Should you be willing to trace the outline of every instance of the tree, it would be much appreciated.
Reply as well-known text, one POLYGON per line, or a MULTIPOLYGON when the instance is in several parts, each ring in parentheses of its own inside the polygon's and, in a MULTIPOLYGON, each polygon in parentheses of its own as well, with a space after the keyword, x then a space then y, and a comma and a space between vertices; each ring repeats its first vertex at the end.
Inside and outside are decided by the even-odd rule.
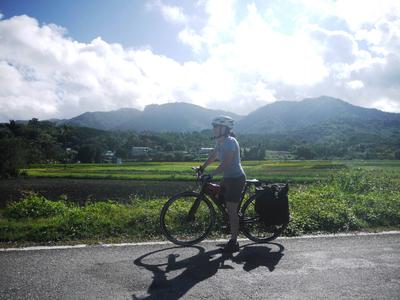
POLYGON ((129 149, 126 147, 119 147, 116 151, 115 155, 120 158, 121 158, 125 159, 129 157, 129 149))
POLYGON ((243 154, 243 160, 264 160, 265 158, 265 153, 266 149, 264 145, 259 144, 255 147, 251 147, 250 149, 245 149, 244 147, 243 154))
POLYGON ((315 153, 309 148, 305 146, 300 146, 296 148, 295 153, 296 157, 299 159, 311 159, 315 158, 315 153))
POLYGON ((36 118, 32 118, 29 122, 28 120, 28 125, 34 127, 40 126, 39 125, 39 120, 36 118))
POLYGON ((26 147, 22 140, 18 138, 8 138, 0 140, 0 178, 4 178, 17 177, 20 173, 20 169, 26 166, 26 147))
POLYGON ((19 136, 20 134, 21 128, 22 126, 18 124, 13 120, 10 120, 8 125, 7 123, 6 126, 14 136, 19 136))
POLYGON ((165 151, 174 151, 174 147, 172 143, 167 143, 164 148, 165 151))
POLYGON ((82 162, 85 163, 97 163, 101 162, 101 157, 102 151, 101 147, 95 144, 86 144, 79 148, 77 155, 77 159, 82 162))

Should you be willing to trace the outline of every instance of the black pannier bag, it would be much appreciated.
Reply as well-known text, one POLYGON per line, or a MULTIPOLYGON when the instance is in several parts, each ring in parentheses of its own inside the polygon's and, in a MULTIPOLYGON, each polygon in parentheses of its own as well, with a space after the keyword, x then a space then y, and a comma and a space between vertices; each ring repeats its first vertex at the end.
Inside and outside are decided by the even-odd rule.
POLYGON ((288 184, 280 183, 275 184, 269 184, 261 187, 257 187, 256 192, 255 211, 260 215, 262 222, 268 225, 281 225, 289 222, 289 217, 288 191, 289 189, 288 184))

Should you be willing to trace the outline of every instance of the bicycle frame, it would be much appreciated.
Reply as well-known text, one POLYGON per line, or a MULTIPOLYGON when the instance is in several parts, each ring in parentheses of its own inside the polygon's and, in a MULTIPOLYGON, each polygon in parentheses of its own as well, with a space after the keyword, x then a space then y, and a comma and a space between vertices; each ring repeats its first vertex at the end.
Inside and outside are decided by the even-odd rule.
MULTIPOLYGON (((201 181, 201 174, 197 170, 197 180, 201 185, 200 194, 197 200, 195 201, 190 209, 188 216, 188 220, 193 220, 196 212, 203 198, 203 197, 207 196, 218 209, 226 220, 228 216, 225 205, 220 201, 211 193, 207 193, 206 189, 208 185, 212 182, 205 180, 207 181, 201 181)), ((243 190, 241 196, 238 207, 238 213, 239 215, 244 199, 245 199, 245 195, 248 190, 252 185, 257 186, 262 184, 262 182, 257 180, 246 180, 246 182, 243 190)), ((220 184, 216 185, 220 188, 220 184)), ((218 194, 222 191, 220 190, 218 194)))

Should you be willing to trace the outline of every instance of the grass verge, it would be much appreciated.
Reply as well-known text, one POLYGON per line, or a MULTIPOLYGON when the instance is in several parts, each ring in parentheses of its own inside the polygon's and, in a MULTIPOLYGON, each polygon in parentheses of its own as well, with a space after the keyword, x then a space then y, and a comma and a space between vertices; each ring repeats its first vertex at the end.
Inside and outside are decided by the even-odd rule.
MULTIPOLYGON (((51 201, 41 196, 34 194, 28 194, 23 200, 12 203, 0 211, 0 242, 2 246, 13 246, 17 245, 74 243, 123 242, 131 242, 163 239, 158 224, 160 210, 166 199, 156 199, 148 200, 135 198, 128 205, 110 201, 91 203, 81 207, 65 200, 51 201)), ((289 197, 291 214, 291 221, 284 235, 293 236, 318 232, 331 233, 363 230, 372 231, 379 229, 400 229, 400 185, 383 171, 354 169, 350 170, 340 171, 331 176, 328 180, 308 185, 300 185, 290 191, 289 197)), ((215 235, 222 235, 222 232, 215 232, 215 235)))

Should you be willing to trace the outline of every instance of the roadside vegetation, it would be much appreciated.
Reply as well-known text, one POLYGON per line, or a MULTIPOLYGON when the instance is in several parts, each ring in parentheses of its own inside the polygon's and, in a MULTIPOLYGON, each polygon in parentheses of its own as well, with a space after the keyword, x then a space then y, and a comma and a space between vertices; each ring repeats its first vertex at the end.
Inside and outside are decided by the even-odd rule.
MULTIPOLYGON (((35 243, 44 244, 62 242, 74 243, 84 241, 101 242, 120 241, 138 241, 162 239, 158 224, 159 212, 166 199, 162 198, 146 199, 132 198, 129 204, 124 204, 111 201, 87 203, 84 207, 65 200, 51 201, 39 195, 31 193, 20 201, 12 203, 0 211, 0 241, 3 246, 28 243, 35 243)), ((344 232, 358 230, 398 229, 400 225, 400 184, 392 172, 385 170, 355 168, 350 170, 344 169, 327 176, 326 180, 316 182, 309 184, 299 184, 291 188, 289 196, 290 201, 291 221, 285 233, 290 236, 308 233, 327 232, 344 232)), ((215 236, 222 236, 222 232, 215 232, 215 236)))

